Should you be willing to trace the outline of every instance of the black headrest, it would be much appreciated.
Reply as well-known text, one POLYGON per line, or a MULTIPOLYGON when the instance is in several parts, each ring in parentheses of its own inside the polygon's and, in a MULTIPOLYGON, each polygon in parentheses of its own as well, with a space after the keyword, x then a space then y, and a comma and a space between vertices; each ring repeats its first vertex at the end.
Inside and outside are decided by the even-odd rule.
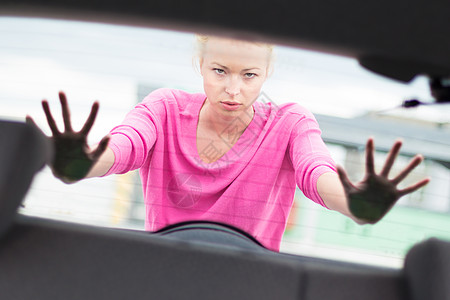
POLYGON ((414 246, 408 253, 405 259, 405 265, 404 270, 412 300, 424 299, 435 300, 446 299, 450 299, 450 241, 447 241, 435 238, 431 238, 414 246))
POLYGON ((29 188, 34 176, 45 164, 51 158, 51 148, 47 137, 34 127, 24 123, 5 121, 0 121, 0 237, 6 232, 16 214, 16 212, 29 188))

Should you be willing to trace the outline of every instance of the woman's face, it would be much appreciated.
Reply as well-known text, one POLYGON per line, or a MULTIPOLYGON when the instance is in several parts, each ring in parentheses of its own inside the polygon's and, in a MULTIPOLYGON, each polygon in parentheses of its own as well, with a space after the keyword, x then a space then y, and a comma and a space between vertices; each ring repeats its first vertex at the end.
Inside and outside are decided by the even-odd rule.
POLYGON ((244 112, 252 113, 252 105, 259 95, 263 84, 267 76, 270 61, 271 51, 267 46, 253 43, 214 37, 211 37, 206 44, 204 50, 202 58, 200 60, 200 68, 203 78, 204 90, 210 105, 214 112, 226 118, 233 118, 244 112))

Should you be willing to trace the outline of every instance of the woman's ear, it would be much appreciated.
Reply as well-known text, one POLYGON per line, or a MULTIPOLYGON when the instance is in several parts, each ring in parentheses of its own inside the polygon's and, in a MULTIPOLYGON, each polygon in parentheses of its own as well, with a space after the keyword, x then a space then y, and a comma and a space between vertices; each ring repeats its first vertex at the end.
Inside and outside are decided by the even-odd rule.
POLYGON ((272 62, 269 62, 269 63, 266 70, 266 79, 270 78, 272 76, 274 69, 274 67, 272 62))
POLYGON ((201 57, 198 62, 199 62, 199 70, 201 75, 203 76, 202 70, 203 62, 203 58, 201 57))

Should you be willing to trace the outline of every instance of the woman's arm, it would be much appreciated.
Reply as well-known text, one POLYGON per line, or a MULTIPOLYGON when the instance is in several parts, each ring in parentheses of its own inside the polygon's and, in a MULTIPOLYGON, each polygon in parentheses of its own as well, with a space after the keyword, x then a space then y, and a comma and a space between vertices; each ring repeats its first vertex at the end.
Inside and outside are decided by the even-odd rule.
POLYGON ((99 157, 97 162, 93 165, 91 169, 85 177, 85 178, 100 177, 106 174, 110 169, 113 165, 115 161, 115 156, 113 151, 111 148, 107 147, 102 155, 99 157))
POLYGON ((428 177, 406 188, 399 190, 397 186, 409 173, 423 161, 423 157, 417 154, 410 162, 396 177, 389 179, 388 176, 398 154, 401 146, 401 141, 397 141, 391 149, 388 155, 385 163, 380 173, 375 173, 374 164, 374 144, 373 139, 369 139, 367 143, 366 152, 366 173, 362 181, 354 184, 349 180, 345 171, 342 167, 338 167, 338 174, 329 172, 321 175, 317 182, 317 186, 318 192, 327 207, 348 216, 360 224, 371 223, 376 223, 390 210, 400 197, 413 192, 430 182, 428 177))
POLYGON ((328 172, 321 175, 318 179, 317 184, 317 188, 318 192, 325 204, 328 209, 332 210, 337 211, 351 218, 359 224, 364 224, 363 220, 359 220, 353 216, 348 207, 347 200, 344 189, 337 173, 332 172, 328 172))

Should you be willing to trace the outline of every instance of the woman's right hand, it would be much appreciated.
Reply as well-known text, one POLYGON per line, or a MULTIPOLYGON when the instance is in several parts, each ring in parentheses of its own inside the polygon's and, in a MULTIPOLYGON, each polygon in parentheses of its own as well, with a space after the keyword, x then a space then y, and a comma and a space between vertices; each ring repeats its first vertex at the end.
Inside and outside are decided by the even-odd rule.
MULTIPOLYGON (((52 132, 50 139, 54 147, 54 156, 51 162, 50 167, 54 175, 66 183, 74 183, 86 177, 86 176, 107 148, 109 140, 109 136, 105 136, 100 142, 95 150, 92 151, 87 144, 87 136, 93 125, 99 108, 99 103, 95 102, 92 106, 90 114, 87 120, 81 130, 77 132, 73 131, 70 118, 70 112, 68 106, 66 97, 64 93, 60 91, 59 96, 61 104, 64 124, 65 129, 64 132, 60 132, 52 115, 47 101, 43 99, 42 105, 50 128, 52 132)), ((37 127, 35 123, 31 117, 27 115, 26 119, 27 123, 31 124, 37 127)))

